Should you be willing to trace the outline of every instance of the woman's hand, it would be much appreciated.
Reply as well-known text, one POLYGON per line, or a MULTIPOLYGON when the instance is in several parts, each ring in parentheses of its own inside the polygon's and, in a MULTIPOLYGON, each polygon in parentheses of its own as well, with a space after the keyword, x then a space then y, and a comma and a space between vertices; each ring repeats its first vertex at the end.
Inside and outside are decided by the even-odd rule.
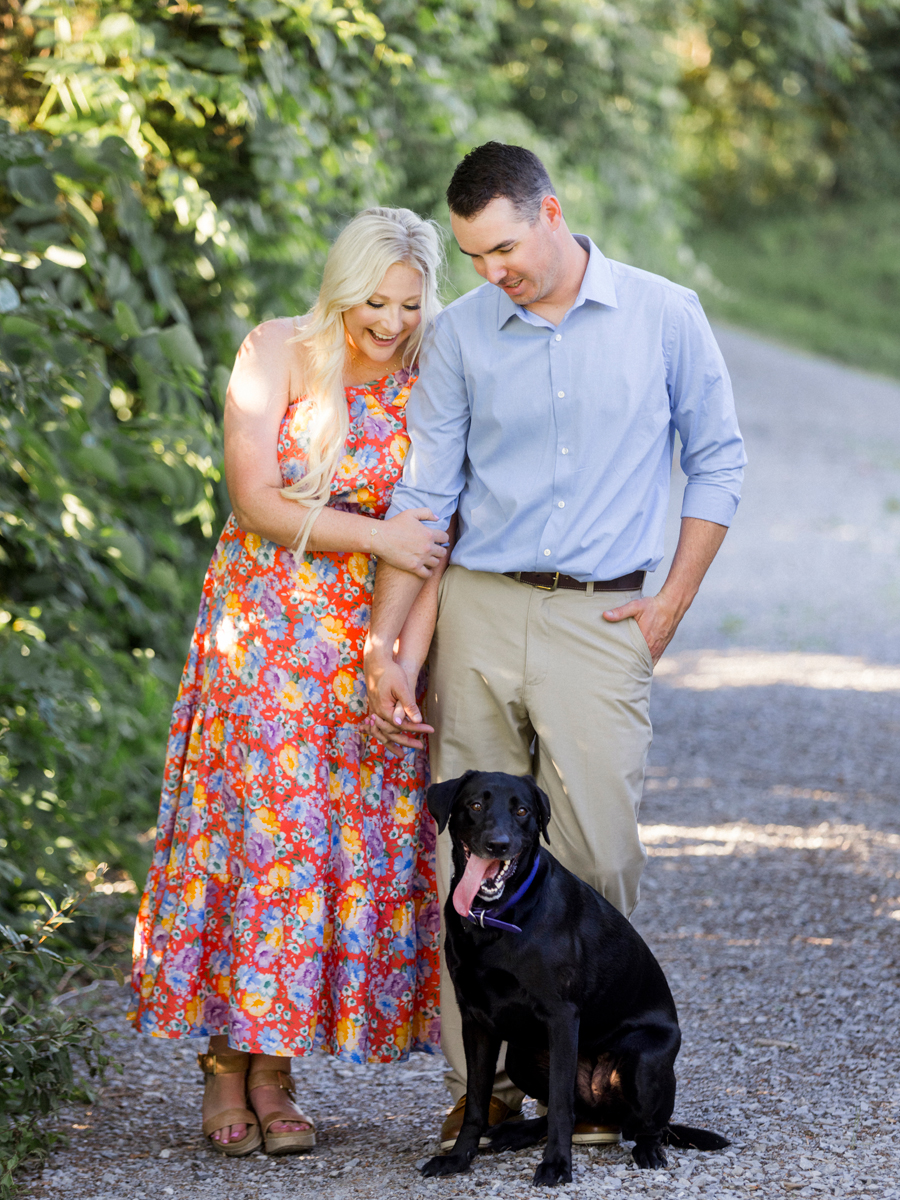
POLYGON ((415 699, 415 690, 421 666, 414 664, 404 664, 394 659, 382 669, 371 671, 369 687, 369 715, 364 722, 377 740, 383 744, 392 755, 401 754, 410 748, 424 748, 425 744, 420 735, 433 732, 433 727, 422 721, 421 714, 415 699), (393 706, 389 720, 379 714, 378 709, 386 711, 393 706))
POLYGON ((371 539, 372 552, 395 568, 414 574, 426 580, 447 556, 448 532, 430 528, 423 522, 436 520, 431 510, 422 508, 405 511, 389 519, 380 522, 371 539))

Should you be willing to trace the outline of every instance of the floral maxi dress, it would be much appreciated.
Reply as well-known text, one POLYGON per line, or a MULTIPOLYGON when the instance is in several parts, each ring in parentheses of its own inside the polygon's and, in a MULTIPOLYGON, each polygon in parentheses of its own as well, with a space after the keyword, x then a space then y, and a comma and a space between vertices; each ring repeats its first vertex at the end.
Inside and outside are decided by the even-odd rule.
MULTIPOLYGON (((135 930, 133 1018, 138 1029, 166 1038, 226 1034, 233 1048, 298 1057, 319 1046, 354 1062, 403 1060, 411 1049, 438 1050, 438 962, 439 914, 434 881, 434 826, 423 805, 427 765, 423 750, 392 757, 367 731, 362 655, 369 619, 375 560, 361 553, 294 553, 240 529, 232 515, 224 528, 205 579, 200 611, 173 715, 154 856, 135 930)), ((404 409, 412 381, 405 372, 347 390, 351 433, 328 502, 342 510, 384 517, 408 448, 404 409)), ((288 407, 280 428, 278 452, 284 482, 294 482, 303 474, 312 406, 301 398, 288 407)))

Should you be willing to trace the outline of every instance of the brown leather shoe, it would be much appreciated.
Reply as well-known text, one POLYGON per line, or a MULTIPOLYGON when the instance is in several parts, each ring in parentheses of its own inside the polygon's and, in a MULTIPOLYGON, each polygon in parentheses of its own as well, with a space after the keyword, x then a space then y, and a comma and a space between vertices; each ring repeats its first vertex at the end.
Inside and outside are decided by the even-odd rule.
MULTIPOLYGON (((454 1106, 443 1121, 440 1136, 440 1147, 442 1151, 452 1149, 456 1142, 464 1120, 465 1112, 466 1098, 464 1095, 454 1106)), ((489 1128, 510 1119, 521 1118, 521 1113, 513 1110, 504 1102, 496 1096, 492 1096, 489 1108, 489 1128)), ((483 1136, 479 1143, 479 1148, 487 1148, 490 1144, 488 1138, 483 1136)))
POLYGON ((572 1145, 579 1145, 618 1144, 621 1140, 621 1131, 618 1127, 601 1125, 585 1121, 575 1123, 572 1139, 572 1145))
MULTIPOLYGON (((597 1124, 585 1121, 575 1123, 573 1130, 572 1144, 590 1145, 607 1144, 618 1144, 621 1140, 621 1130, 617 1127, 597 1124)), ((546 1116, 548 1109, 541 1102, 537 1102, 536 1108, 539 1116, 546 1116)))

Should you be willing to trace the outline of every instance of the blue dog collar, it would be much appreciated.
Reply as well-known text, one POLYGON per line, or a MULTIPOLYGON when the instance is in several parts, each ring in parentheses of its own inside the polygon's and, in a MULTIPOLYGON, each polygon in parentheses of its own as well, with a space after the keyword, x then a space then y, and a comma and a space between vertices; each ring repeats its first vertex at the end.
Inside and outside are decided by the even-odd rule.
POLYGON ((532 868, 527 878, 513 896, 500 905, 493 909, 479 908, 472 908, 467 919, 483 928, 493 928, 513 932, 523 932, 519 926, 499 920, 499 915, 510 908, 523 897, 531 885, 536 875, 540 861, 540 855, 536 854, 532 868))

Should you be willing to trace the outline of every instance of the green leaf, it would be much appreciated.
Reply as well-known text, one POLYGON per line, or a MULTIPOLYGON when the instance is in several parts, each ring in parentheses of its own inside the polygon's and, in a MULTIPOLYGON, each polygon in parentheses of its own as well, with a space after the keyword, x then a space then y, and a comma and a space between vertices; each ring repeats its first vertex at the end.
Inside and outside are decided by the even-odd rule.
POLYGON ((108 555, 116 567, 133 577, 138 577, 143 573, 146 563, 146 558, 144 550, 139 540, 132 534, 118 529, 108 534, 105 539, 108 555))
POLYGON ((234 51, 221 46, 207 46, 185 42, 177 46, 177 54, 180 59, 191 64, 216 73, 225 74, 230 73, 239 75, 244 73, 240 56, 234 51))
POLYGON ((113 310, 116 326, 123 338, 135 338, 141 336, 143 331, 131 306, 124 300, 115 300, 113 310))
POLYGON ((112 483, 119 483, 121 479, 121 468, 114 455, 105 446, 92 446, 80 447, 74 455, 74 462, 88 474, 96 476, 100 479, 112 483))
POLYGON ((169 563, 158 559, 152 566, 147 575, 147 585, 170 602, 174 597, 178 596, 181 590, 181 584, 174 567, 169 563))
POLYGON ((21 203, 31 205, 51 204, 55 201, 58 190, 51 174, 44 166, 15 166, 8 169, 6 173, 7 184, 14 195, 21 203))
POLYGON ((33 321, 21 316, 5 316, 0 323, 3 333, 12 336, 31 338, 43 332, 42 327, 33 321))
POLYGON ((100 24, 98 32, 101 39, 115 40, 133 35, 136 29, 135 23, 132 17, 126 13, 119 12, 104 17, 100 24))
POLYGON ((158 336, 158 342, 165 355, 174 365, 189 367, 199 371, 204 370, 205 364, 203 354, 192 332, 186 325, 178 324, 163 330, 158 336))
POLYGON ((213 371, 213 375, 212 390, 221 407, 224 407, 227 389, 231 374, 231 368, 220 364, 215 367, 213 371))

